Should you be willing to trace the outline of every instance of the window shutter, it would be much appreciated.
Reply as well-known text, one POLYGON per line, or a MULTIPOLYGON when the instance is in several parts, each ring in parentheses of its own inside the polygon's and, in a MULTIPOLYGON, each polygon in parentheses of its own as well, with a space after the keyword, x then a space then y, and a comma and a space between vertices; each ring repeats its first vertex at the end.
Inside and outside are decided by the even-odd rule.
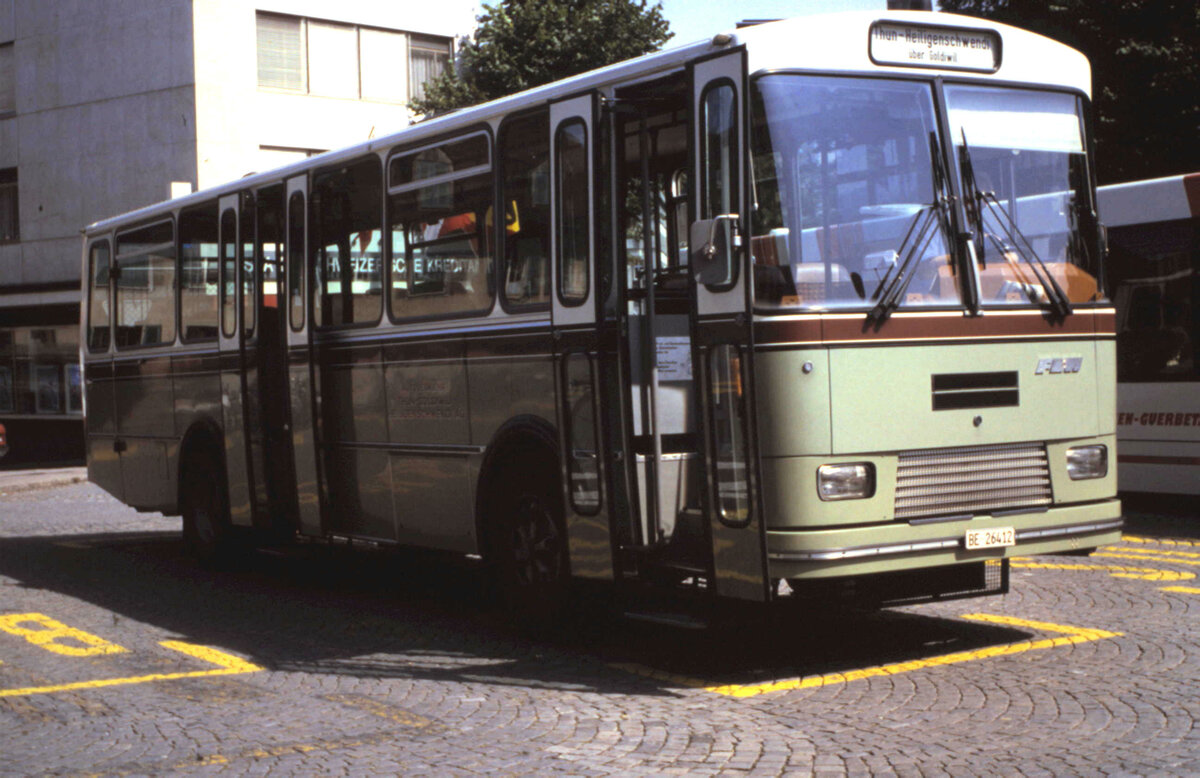
POLYGON ((305 90, 303 63, 301 19, 258 14, 257 19, 257 44, 258 82, 259 86, 300 91, 305 90))

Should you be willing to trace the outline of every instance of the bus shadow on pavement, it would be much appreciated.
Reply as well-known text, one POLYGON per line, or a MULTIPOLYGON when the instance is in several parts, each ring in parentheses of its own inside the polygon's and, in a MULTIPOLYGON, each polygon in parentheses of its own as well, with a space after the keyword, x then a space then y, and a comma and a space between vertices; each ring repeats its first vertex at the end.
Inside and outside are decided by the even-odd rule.
MULTIPOLYGON (((424 680, 603 693, 676 694, 690 687, 764 683, 777 679, 826 675, 980 649, 1030 639, 1030 631, 920 613, 918 609, 872 612, 804 612, 793 609, 765 612, 698 631, 632 622, 616 615, 608 597, 584 596, 561 625, 533 636, 508 624, 488 596, 488 578, 481 570, 419 552, 360 552, 324 546, 303 546, 286 554, 255 554, 231 570, 207 570, 186 555, 177 531, 4 538, 0 574, 14 585, 60 593, 169 634, 149 636, 154 640, 173 638, 238 654, 267 670, 363 678, 424 680)), ((987 601, 975 601, 960 611, 988 610, 987 601)))

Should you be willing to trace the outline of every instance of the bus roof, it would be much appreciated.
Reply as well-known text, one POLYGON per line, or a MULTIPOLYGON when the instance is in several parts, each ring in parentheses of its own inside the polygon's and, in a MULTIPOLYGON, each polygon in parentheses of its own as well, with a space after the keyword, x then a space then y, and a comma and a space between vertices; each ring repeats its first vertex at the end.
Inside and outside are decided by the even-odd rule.
POLYGON ((1098 188, 1098 202, 1101 221, 1107 226, 1120 226, 1200 217, 1200 172, 1187 174, 1108 185, 1098 188))
POLYGON ((458 128, 466 128, 494 121, 508 114, 605 86, 635 83, 679 69, 696 58, 746 45, 750 74, 782 70, 907 75, 918 73, 955 79, 978 79, 1072 89, 1090 96, 1090 66, 1083 55, 1062 43, 1012 26, 964 16, 917 11, 856 11, 804 16, 725 31, 713 37, 611 65, 414 124, 389 135, 331 151, 272 170, 251 174, 198 192, 97 221, 84 229, 87 234, 104 232, 121 225, 141 221, 220 196, 279 182, 311 170, 361 156, 436 137, 458 128), (870 55, 868 38, 874 24, 892 22, 913 27, 993 31, 1000 36, 1000 64, 993 73, 965 72, 961 69, 877 63, 870 55), (861 46, 846 45, 857 38, 861 46))

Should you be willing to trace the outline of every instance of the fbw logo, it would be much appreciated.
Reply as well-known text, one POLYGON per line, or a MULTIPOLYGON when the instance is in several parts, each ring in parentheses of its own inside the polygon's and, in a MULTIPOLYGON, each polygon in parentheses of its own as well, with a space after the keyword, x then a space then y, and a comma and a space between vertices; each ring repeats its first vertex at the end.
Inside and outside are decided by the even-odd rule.
POLYGON ((1076 373, 1080 372, 1082 365, 1082 357, 1055 357, 1051 358, 1040 358, 1035 371, 1035 375, 1050 374, 1076 373))

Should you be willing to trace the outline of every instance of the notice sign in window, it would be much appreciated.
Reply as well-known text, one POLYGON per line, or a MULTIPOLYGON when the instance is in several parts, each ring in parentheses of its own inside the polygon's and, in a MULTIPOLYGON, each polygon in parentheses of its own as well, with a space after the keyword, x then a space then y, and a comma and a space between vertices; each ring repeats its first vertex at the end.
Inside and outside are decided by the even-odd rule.
POLYGON ((886 22, 873 24, 870 34, 869 49, 872 61, 877 64, 968 70, 986 72, 996 72, 1000 63, 1000 37, 995 31, 959 28, 920 26, 886 22))

